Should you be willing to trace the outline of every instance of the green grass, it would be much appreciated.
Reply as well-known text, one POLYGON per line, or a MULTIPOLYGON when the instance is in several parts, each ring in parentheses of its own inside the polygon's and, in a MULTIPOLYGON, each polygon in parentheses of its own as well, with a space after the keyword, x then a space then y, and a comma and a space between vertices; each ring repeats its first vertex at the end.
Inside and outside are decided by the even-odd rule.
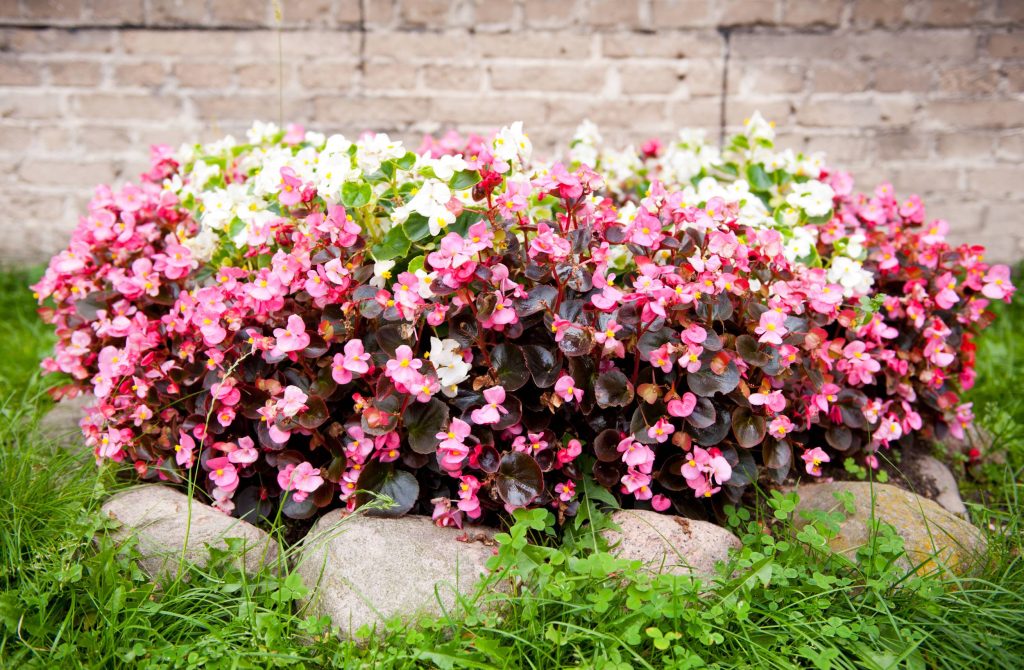
POLYGON ((102 499, 121 485, 109 469, 97 469, 89 455, 74 455, 46 441, 34 426, 49 403, 35 369, 52 342, 47 330, 34 319, 32 300, 23 290, 28 273, 0 275, 4 358, 0 370, 0 658, 3 668, 264 668, 268 667, 635 668, 1011 668, 1024 659, 1024 581, 1021 468, 1024 463, 1024 405, 1015 399, 1024 341, 1017 329, 1024 316, 1024 301, 1002 309, 999 322, 985 333, 978 356, 979 385, 971 395, 982 423, 995 433, 1004 465, 991 464, 974 473, 976 489, 985 491, 985 505, 971 508, 977 524, 991 529, 988 569, 971 579, 907 575, 893 562, 902 553, 899 537, 883 526, 855 565, 822 550, 822 538, 835 530, 835 518, 824 515, 793 540, 787 532, 793 499, 776 496, 767 501, 772 518, 758 518, 750 510, 732 510, 729 521, 745 545, 712 585, 700 585, 687 578, 648 575, 603 551, 586 527, 558 543, 547 511, 519 513, 517 523, 502 539, 498 562, 520 581, 515 591, 468 602, 446 617, 409 628, 394 623, 383 636, 358 644, 337 642, 324 622, 294 610, 303 586, 285 571, 248 578, 232 569, 225 555, 175 581, 152 585, 137 568, 132 547, 117 547, 108 536, 109 524, 98 511, 102 499))

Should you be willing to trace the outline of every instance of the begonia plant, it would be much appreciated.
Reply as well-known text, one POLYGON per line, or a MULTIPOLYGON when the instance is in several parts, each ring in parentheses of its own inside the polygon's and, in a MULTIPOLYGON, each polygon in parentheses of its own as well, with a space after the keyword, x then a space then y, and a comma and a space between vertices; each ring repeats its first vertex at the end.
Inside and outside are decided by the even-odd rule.
POLYGON ((411 151, 384 134, 367 134, 355 140, 257 122, 242 143, 230 137, 211 144, 153 149, 152 167, 136 185, 98 188, 67 249, 55 256, 35 290, 59 342, 44 368, 71 377, 58 394, 89 393, 94 399, 81 427, 98 460, 131 462, 141 480, 189 481, 219 509, 239 515, 306 519, 329 507, 356 508, 378 492, 394 502, 383 514, 430 513, 438 524, 459 526, 520 507, 551 506, 562 519, 575 515, 584 485, 603 486, 626 505, 663 511, 741 495, 753 483, 822 476, 829 464, 851 457, 877 468, 879 452, 962 433, 973 417, 959 395, 973 384, 973 336, 990 319, 989 300, 1008 300, 1014 291, 1007 267, 986 265, 981 247, 946 242, 947 222, 927 219, 917 196, 899 199, 887 183, 870 194, 855 194, 850 176, 826 166, 822 157, 775 150, 771 125, 756 115, 720 150, 688 131, 668 145, 650 140, 638 150, 606 148, 593 124, 582 124, 563 161, 539 162, 519 122, 490 137, 447 135, 411 151))

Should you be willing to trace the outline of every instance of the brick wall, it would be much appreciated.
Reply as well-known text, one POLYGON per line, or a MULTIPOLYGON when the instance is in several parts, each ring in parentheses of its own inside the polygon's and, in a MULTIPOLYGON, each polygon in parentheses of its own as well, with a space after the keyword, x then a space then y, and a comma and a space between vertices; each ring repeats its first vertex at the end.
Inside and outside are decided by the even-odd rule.
POLYGON ((606 137, 619 141, 671 135, 679 125, 705 126, 713 135, 728 131, 756 108, 778 123, 784 145, 828 151, 833 163, 851 169, 866 189, 882 178, 926 197, 930 214, 950 219, 956 238, 988 244, 993 258, 1012 260, 1024 255, 1024 0, 279 0, 0 0, 0 265, 40 261, 62 246, 94 183, 131 179, 145 164, 147 144, 240 133, 253 118, 295 120, 317 129, 354 133, 371 127, 414 141, 424 132, 451 127, 484 131, 521 118, 540 147, 567 136, 584 116, 598 122, 606 137))

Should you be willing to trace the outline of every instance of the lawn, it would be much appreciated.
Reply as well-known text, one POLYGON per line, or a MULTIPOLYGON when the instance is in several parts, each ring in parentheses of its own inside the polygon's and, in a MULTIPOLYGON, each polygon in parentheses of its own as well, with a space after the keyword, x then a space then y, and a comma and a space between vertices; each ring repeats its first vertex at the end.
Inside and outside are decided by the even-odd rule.
POLYGON ((96 469, 91 457, 62 450, 39 433, 37 423, 50 404, 36 367, 52 339, 35 317, 26 272, 0 274, 2 364, 0 370, 0 660, 5 668, 265 668, 270 667, 619 668, 1019 668, 1024 654, 1024 567, 1021 529, 1024 459, 1024 404, 1017 394, 1024 357, 1024 299, 998 310, 1001 318, 985 332, 978 353, 978 384, 972 395, 979 420, 995 437, 995 451, 970 484, 972 517, 989 535, 990 559, 984 573, 968 578, 907 575, 894 564, 901 553, 900 540, 884 525, 855 565, 832 556, 821 547, 835 520, 823 517, 795 538, 790 532, 793 498, 770 496, 760 512, 733 508, 728 519, 745 545, 711 585, 673 576, 652 577, 607 553, 590 531, 606 521, 595 509, 588 524, 556 540, 551 515, 542 509, 520 514, 503 540, 497 560, 522 581, 512 593, 484 594, 441 619, 410 627, 396 624, 383 634, 358 644, 337 642, 323 622, 294 609, 305 587, 293 576, 269 573, 247 578, 220 561, 159 585, 149 582, 134 563, 132 547, 117 547, 104 534, 110 523, 97 512, 104 497, 125 483, 110 468, 96 469))

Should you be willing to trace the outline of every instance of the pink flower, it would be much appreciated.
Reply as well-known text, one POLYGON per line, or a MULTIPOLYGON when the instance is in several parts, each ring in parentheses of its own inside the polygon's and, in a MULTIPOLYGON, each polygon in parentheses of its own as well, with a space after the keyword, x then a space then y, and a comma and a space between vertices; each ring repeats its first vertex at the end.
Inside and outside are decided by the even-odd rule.
POLYGON ((697 403, 697 399, 696 395, 689 391, 684 393, 681 398, 674 398, 668 402, 667 407, 668 414, 673 417, 682 418, 690 416, 693 412, 697 403))
POLYGON ((653 509, 659 512, 665 511, 671 507, 671 501, 667 496, 660 494, 655 494, 651 500, 651 505, 653 509))
POLYGON ((778 413, 784 411, 786 404, 786 400, 781 391, 777 390, 766 394, 758 393, 754 393, 749 396, 749 401, 752 406, 765 406, 771 413, 778 413))
POLYGON ((252 438, 248 437, 243 437, 238 440, 237 447, 231 450, 227 456, 229 461, 235 464, 241 465, 245 465, 253 463, 258 459, 259 453, 255 447, 252 438))
POLYGON ((286 328, 276 328, 273 332, 276 339, 276 344, 272 354, 280 355, 302 350, 309 346, 310 342, 310 337, 306 332, 305 324, 300 316, 294 314, 288 317, 286 328))
POLYGON ((675 431, 675 426, 664 417, 660 417, 654 425, 648 428, 647 433, 650 438, 654 439, 659 443, 665 443, 675 431))
POLYGON ((210 458, 206 462, 206 466, 210 471, 210 478, 217 486, 226 491, 231 491, 238 487, 239 480, 235 466, 231 463, 227 457, 210 458))
POLYGON ((672 370, 673 362, 673 358, 669 351, 669 345, 667 343, 650 352, 648 359, 652 366, 658 368, 667 373, 672 370))
POLYGON ((807 473, 816 477, 821 476, 821 464, 830 462, 831 459, 827 453, 819 447, 816 447, 805 451, 801 456, 805 463, 805 469, 807 473))
POLYGON ((991 299, 1000 300, 1000 299, 1008 301, 1015 289, 1010 282, 1010 271, 1007 265, 993 265, 983 279, 984 284, 982 290, 982 294, 991 299))
POLYGON ((655 456, 654 452, 649 447, 638 442, 631 436, 626 436, 617 444, 617 450, 621 455, 621 460, 631 468, 648 473, 651 471, 654 462, 655 456))
POLYGON ((576 487, 574 482, 570 480, 563 483, 560 483, 555 486, 555 492, 560 500, 567 503, 571 501, 575 494, 575 489, 576 487))
POLYGON ((779 415, 772 420, 769 424, 769 434, 770 434, 777 439, 783 439, 794 429, 794 425, 790 419, 785 415, 779 415))
POLYGON ((890 414, 882 420, 879 427, 872 436, 875 441, 887 444, 891 441, 895 441, 901 438, 904 432, 903 427, 895 415, 890 414))
POLYGON ((182 430, 179 434, 179 442, 174 446, 175 456, 175 460, 178 465, 187 468, 191 468, 194 462, 193 453, 196 445, 194 439, 182 430))
POLYGON ((548 447, 547 441, 543 439, 543 433, 534 433, 530 432, 527 436, 519 435, 513 441, 512 445, 514 450, 526 453, 535 454, 548 447))
POLYGON ((276 402, 275 409, 286 417, 293 417, 301 411, 307 409, 305 403, 308 397, 302 390, 295 386, 291 385, 285 388, 283 397, 276 402))
POLYGON ((396 385, 401 385, 403 392, 415 382, 418 374, 418 370, 422 367, 422 361, 414 357, 412 350, 408 345, 400 345, 395 352, 395 358, 386 362, 386 375, 394 381, 396 385))
POLYGON ((290 167, 283 167, 280 169, 281 177, 278 199, 281 205, 288 206, 292 206, 297 204, 302 201, 302 182, 290 167))
POLYGON ((554 389, 555 393, 565 401, 570 402, 575 399, 576 402, 580 402, 584 394, 583 390, 576 387, 574 380, 571 376, 563 374, 556 383, 554 389))
POLYGON ((770 309, 761 315, 758 327, 755 329, 755 333, 760 335, 758 342, 779 345, 783 344, 782 337, 788 332, 784 324, 786 316, 781 312, 775 309, 770 309))
POLYGON ((350 382, 355 374, 362 375, 369 371, 370 354, 365 352, 362 341, 357 338, 347 341, 344 347, 344 354, 335 354, 332 365, 332 377, 338 384, 345 384, 350 382))
POLYGON ((556 455, 558 467, 561 467, 575 460, 582 452, 582 443, 577 439, 570 439, 565 448, 559 450, 556 455))
POLYGON ((277 482, 283 491, 294 491, 291 498, 297 502, 303 502, 310 494, 314 492, 324 484, 324 480, 320 475, 320 470, 313 467, 310 463, 304 461, 296 465, 291 463, 278 472, 277 482))
POLYGON ((502 386, 495 386, 484 391, 483 393, 486 404, 482 407, 475 410, 471 413, 471 420, 478 425, 486 425, 499 423, 503 414, 508 414, 508 410, 502 405, 506 397, 506 392, 502 386))

